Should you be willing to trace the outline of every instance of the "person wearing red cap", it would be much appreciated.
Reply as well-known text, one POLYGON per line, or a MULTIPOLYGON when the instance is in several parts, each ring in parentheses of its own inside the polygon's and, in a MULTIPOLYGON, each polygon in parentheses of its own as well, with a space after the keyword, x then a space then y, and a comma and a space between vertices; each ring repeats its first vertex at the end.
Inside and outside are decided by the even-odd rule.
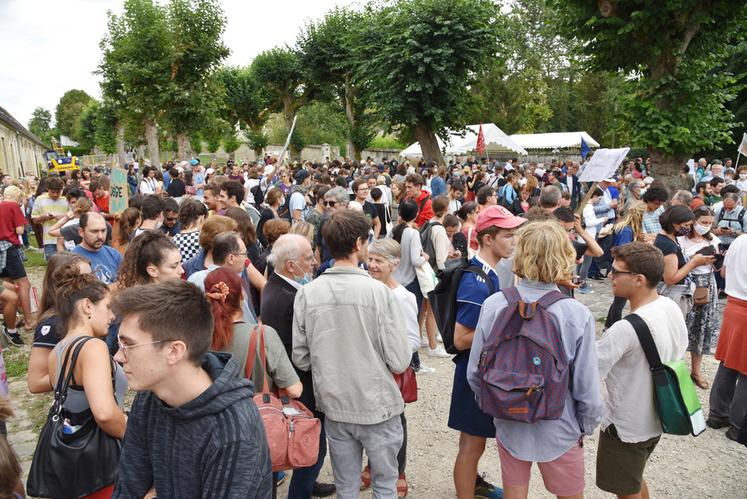
POLYGON ((483 303, 490 295, 499 292, 501 285, 496 269, 500 260, 511 257, 516 244, 515 229, 527 220, 515 216, 504 207, 495 205, 486 208, 479 214, 475 228, 479 247, 477 255, 470 260, 471 265, 481 268, 489 282, 472 272, 465 272, 462 276, 457 293, 457 311, 453 345, 460 351, 452 360, 456 364, 454 377, 448 426, 461 432, 458 452, 454 467, 454 478, 457 498, 488 497, 499 497, 496 487, 485 481, 477 473, 478 463, 484 451, 487 438, 494 438, 496 433, 492 417, 480 411, 467 380, 467 369, 473 337, 483 303))

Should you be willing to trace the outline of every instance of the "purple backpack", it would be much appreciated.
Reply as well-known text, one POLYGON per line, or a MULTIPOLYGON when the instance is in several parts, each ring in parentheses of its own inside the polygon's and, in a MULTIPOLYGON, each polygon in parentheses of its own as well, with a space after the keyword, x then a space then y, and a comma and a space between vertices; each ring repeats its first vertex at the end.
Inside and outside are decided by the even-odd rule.
POLYGON ((515 287, 502 290, 508 304, 497 318, 481 353, 479 367, 481 377, 479 402, 482 411, 496 418, 531 423, 541 420, 558 420, 564 411, 569 384, 569 367, 558 322, 546 311, 552 304, 568 297, 557 291, 550 291, 535 303, 525 303, 515 287))

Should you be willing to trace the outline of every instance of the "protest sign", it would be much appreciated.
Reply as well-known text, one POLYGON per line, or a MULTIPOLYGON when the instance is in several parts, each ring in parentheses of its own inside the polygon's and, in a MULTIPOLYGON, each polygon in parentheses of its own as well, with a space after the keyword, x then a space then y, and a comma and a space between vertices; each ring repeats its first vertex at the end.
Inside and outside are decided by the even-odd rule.
POLYGON ((612 176, 625 158, 630 149, 630 147, 617 149, 597 149, 589 162, 585 167, 579 178, 581 182, 597 182, 603 180, 612 176))
POLYGON ((128 207, 129 189, 127 181, 127 171, 120 168, 113 168, 111 172, 110 182, 109 203, 109 214, 118 214, 122 212, 128 207))

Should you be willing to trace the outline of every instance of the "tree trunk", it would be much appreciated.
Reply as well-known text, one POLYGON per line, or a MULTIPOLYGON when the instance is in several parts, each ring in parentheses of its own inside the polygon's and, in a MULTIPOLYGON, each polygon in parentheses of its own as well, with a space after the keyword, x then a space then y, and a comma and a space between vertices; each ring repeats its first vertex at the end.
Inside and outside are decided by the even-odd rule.
POLYGON ((158 168, 160 168, 160 153, 157 127, 154 121, 150 118, 146 118, 144 123, 145 129, 145 136, 147 143, 151 166, 158 168))
POLYGON ((119 121, 117 121, 116 128, 116 153, 118 162, 118 166, 124 168, 127 161, 125 149, 125 142, 124 138, 125 132, 124 125, 119 121))
POLYGON ((445 162, 437 141, 435 133, 432 130, 429 124, 421 122, 416 125, 414 130, 414 134, 420 145, 424 161, 427 162, 433 161, 441 166, 445 166, 445 162))
POLYGON ((263 148, 254 148, 253 150, 255 154, 255 160, 257 160, 257 161, 263 158, 264 157, 263 152, 263 148))
POLYGON ((677 190, 688 189, 686 178, 681 175, 683 168, 689 158, 686 156, 676 156, 668 155, 649 147, 649 154, 652 160, 652 172, 647 173, 658 181, 661 181, 668 190, 671 197, 677 190))
POLYGON ((188 136, 184 133, 178 133, 176 137, 177 141, 177 160, 180 161, 187 160, 187 156, 190 146, 190 142, 188 136))

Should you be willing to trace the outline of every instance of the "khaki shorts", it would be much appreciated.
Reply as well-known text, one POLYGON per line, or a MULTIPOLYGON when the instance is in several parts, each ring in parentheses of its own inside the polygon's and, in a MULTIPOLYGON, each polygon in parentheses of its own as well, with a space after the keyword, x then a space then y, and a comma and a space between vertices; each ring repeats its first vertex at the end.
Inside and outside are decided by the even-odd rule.
POLYGON ((632 443, 627 443, 620 440, 614 425, 610 425, 604 430, 600 434, 596 465, 596 485, 603 490, 618 495, 630 495, 639 493, 642 485, 644 469, 647 461, 660 440, 660 435, 642 442, 632 443))

